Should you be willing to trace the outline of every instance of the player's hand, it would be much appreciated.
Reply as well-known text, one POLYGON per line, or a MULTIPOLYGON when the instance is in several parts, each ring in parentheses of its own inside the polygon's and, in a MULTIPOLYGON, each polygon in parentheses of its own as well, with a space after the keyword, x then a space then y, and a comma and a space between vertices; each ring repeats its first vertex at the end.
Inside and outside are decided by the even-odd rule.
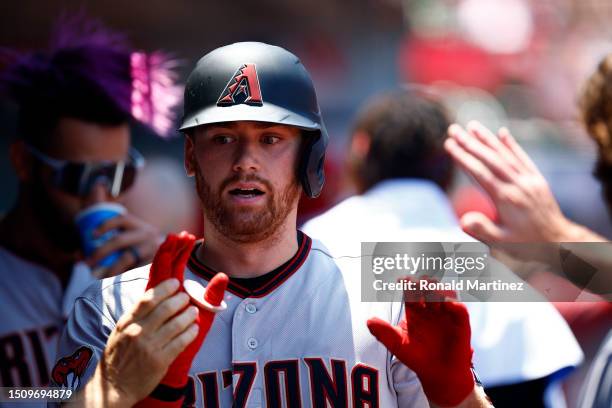
POLYGON ((198 335, 198 326, 196 322, 198 311, 196 307, 189 306, 189 297, 184 293, 179 291, 181 283, 176 279, 169 279, 153 288, 147 290, 139 302, 129 311, 122 316, 108 338, 107 344, 92 380, 84 389, 84 398, 88 406, 131 406, 149 394, 157 385, 165 374, 169 365, 198 335))
POLYGON ((406 316, 398 326, 392 326, 387 322, 378 318, 368 319, 367 326, 371 333, 397 358, 416 373, 429 400, 442 407, 456 406, 472 394, 475 384, 471 368, 472 349, 470 344, 471 334, 468 311, 464 305, 455 301, 449 301, 449 295, 455 295, 450 291, 407 291, 405 304, 406 316))
POLYGON ((461 219, 461 225, 465 232, 488 244, 510 242, 552 242, 575 241, 578 235, 583 232, 582 228, 574 224, 564 217, 545 179, 535 165, 506 128, 500 129, 497 136, 481 124, 475 121, 468 123, 467 131, 457 124, 451 125, 448 130, 449 137, 445 143, 445 149, 463 169, 479 183, 492 199, 497 209, 499 221, 495 222, 479 212, 467 212, 461 219))
POLYGON ((111 230, 117 230, 118 234, 106 242, 100 247, 87 259, 87 263, 93 267, 100 261, 110 254, 116 251, 122 251, 121 257, 111 266, 104 271, 104 277, 114 276, 126 271, 131 268, 150 263, 163 238, 158 229, 135 216, 131 214, 123 214, 108 220, 99 227, 94 233, 98 235, 101 235, 111 230))
MULTIPOLYGON (((201 307, 192 306, 189 308, 196 307, 197 312, 196 321, 198 328, 198 334, 183 351, 173 360, 159 384, 151 394, 136 405, 140 407, 181 407, 184 398, 190 367, 204 340, 213 322, 215 312, 201 307)), ((180 282, 180 291, 184 293, 183 283, 186 264, 195 243, 195 237, 183 231, 180 235, 170 234, 157 252, 151 266, 148 286, 154 286, 167 279, 174 278, 180 282)), ((224 273, 217 273, 209 283, 204 294, 204 302, 214 307, 221 305, 223 297, 229 279, 224 273)))

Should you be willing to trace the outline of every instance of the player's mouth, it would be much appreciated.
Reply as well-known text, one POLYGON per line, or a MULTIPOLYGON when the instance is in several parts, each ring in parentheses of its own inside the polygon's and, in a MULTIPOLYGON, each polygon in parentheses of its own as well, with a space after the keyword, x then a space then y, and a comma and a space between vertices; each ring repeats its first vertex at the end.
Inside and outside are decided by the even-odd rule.
POLYGON ((256 188, 250 188, 244 189, 240 188, 236 188, 229 191, 229 195, 230 194, 236 197, 245 198, 252 198, 266 194, 264 192, 256 188))
POLYGON ((230 186, 228 191, 231 201, 239 205, 247 205, 260 204, 266 201, 264 197, 266 193, 263 187, 255 183, 240 183, 230 186))

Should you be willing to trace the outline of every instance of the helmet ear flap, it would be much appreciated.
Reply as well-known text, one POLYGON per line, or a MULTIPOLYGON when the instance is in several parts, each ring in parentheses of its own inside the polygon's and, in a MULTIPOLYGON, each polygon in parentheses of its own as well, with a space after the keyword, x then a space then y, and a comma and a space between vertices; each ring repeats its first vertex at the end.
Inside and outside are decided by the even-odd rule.
POLYGON ((324 129, 322 132, 318 131, 303 131, 303 137, 304 139, 300 163, 298 170, 298 175, 306 195, 311 198, 315 198, 319 196, 325 182, 324 166, 325 152, 327 145, 327 135, 324 129))

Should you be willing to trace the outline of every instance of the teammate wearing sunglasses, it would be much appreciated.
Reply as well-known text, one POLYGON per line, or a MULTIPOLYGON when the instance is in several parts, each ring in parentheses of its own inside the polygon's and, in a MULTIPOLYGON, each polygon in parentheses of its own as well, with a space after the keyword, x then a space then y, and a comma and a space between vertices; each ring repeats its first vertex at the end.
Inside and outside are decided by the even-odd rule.
MULTIPOLYGON (((143 163, 142 156, 130 146, 130 120, 144 118, 143 109, 135 110, 133 84, 148 72, 135 69, 134 63, 147 57, 143 54, 134 54, 118 37, 94 22, 85 22, 79 17, 59 22, 50 51, 45 53, 11 54, 12 62, 2 74, 1 83, 6 94, 18 104, 17 139, 11 143, 9 156, 19 181, 17 201, 0 223, 0 306, 4 315, 0 322, 0 386, 43 386, 50 382, 50 364, 54 361, 58 336, 77 295, 93 280, 91 270, 110 253, 120 250, 121 258, 105 270, 106 276, 112 276, 151 260, 161 240, 159 231, 128 213, 108 221, 99 228, 98 233, 117 228, 119 233, 85 259, 81 251, 81 242, 74 222, 75 214, 96 203, 121 201, 122 194, 132 186, 143 163)), ((149 99, 146 106, 153 106, 149 99)))

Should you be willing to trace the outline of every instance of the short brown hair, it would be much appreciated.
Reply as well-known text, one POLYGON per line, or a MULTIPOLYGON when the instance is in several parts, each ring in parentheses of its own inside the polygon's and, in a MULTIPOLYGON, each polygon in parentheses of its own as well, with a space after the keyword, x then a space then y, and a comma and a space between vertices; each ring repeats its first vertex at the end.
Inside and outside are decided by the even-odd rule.
POLYGON ((353 136, 358 132, 366 133, 370 140, 370 147, 366 157, 352 164, 352 173, 360 191, 364 192, 383 180, 398 178, 415 178, 432 180, 445 190, 449 187, 452 178, 453 166, 452 160, 443 147, 448 127, 450 123, 445 109, 439 102, 421 92, 401 90, 380 95, 365 104, 356 118, 353 130, 353 136))

